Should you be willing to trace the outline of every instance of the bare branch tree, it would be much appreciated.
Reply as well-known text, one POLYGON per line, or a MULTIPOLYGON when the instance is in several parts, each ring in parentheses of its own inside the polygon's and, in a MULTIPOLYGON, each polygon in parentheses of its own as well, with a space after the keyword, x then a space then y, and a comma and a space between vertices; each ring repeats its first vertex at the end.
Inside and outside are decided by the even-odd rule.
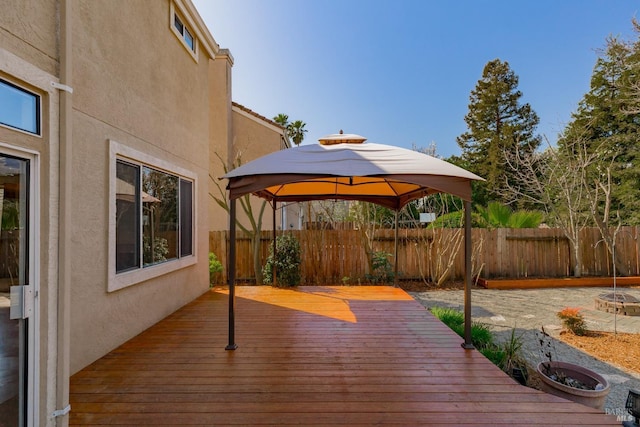
MULTIPOLYGON (((262 221, 267 202, 263 199, 256 215, 251 200, 251 195, 245 195, 239 199, 241 207, 246 217, 249 222, 249 226, 244 225, 239 218, 236 217, 236 225, 250 238, 252 247, 253 263, 256 284, 261 285, 263 281, 261 251, 261 241, 262 221)), ((228 197, 226 190, 219 182, 218 180, 209 175, 210 180, 213 182, 217 189, 218 195, 210 193, 209 194, 219 206, 229 213, 230 209, 228 197)), ((240 152, 233 163, 233 168, 238 167, 242 164, 240 152)), ((216 155, 220 161, 224 169, 225 175, 228 171, 227 165, 217 152, 216 155)))
POLYGON ((569 242, 571 249, 574 277, 582 277, 582 257, 580 247, 580 235, 582 230, 590 224, 590 218, 585 209, 588 203, 588 188, 585 184, 587 169, 597 160, 596 156, 587 149, 587 145, 582 138, 567 140, 563 148, 554 147, 546 140, 548 147, 543 153, 524 154, 518 151, 511 155, 506 155, 507 165, 513 172, 514 180, 505 187, 509 197, 520 198, 537 206, 544 211, 553 224, 561 229, 569 242))

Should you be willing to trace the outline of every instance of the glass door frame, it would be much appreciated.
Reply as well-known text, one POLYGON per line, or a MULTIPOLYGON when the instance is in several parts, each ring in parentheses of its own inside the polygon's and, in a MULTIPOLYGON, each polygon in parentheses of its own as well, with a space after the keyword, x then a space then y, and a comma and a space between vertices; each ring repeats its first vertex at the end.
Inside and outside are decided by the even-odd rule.
POLYGON ((0 142, 0 156, 10 156, 29 162, 27 197, 29 207, 27 233, 28 251, 26 255, 28 260, 28 284, 32 287, 34 299, 33 304, 33 313, 26 321, 26 331, 25 346, 27 351, 23 361, 26 371, 25 376, 21 371, 20 388, 21 397, 24 407, 20 410, 25 416, 24 425, 28 427, 39 425, 38 409, 39 401, 39 347, 40 341, 39 337, 40 309, 39 302, 40 258, 39 254, 40 242, 35 236, 40 236, 40 229, 39 214, 40 210, 39 195, 39 172, 40 168, 39 159, 39 153, 0 142))

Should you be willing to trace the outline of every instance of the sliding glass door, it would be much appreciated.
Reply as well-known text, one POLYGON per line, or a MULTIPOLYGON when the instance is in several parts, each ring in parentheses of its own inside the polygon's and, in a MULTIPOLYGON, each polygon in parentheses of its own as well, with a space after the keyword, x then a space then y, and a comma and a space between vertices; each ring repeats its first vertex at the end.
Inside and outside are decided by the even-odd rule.
POLYGON ((4 154, 0 151, 0 209, 1 213, 0 242, 0 424, 4 426, 26 426, 27 416, 29 365, 29 323, 33 310, 32 287, 29 282, 30 261, 29 257, 30 231, 30 160, 4 154))

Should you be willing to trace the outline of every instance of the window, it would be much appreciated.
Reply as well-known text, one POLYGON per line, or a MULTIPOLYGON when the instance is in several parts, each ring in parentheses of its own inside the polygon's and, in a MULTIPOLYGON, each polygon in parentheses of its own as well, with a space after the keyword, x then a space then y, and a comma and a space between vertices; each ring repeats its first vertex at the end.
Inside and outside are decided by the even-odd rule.
POLYGON ((111 292, 162 276, 197 263, 198 238, 195 232, 197 221, 197 173, 137 150, 110 139, 109 144, 109 189, 108 281, 107 291, 111 292))
POLYGON ((179 37, 190 50, 193 55, 196 51, 196 46, 195 39, 192 32, 186 27, 182 20, 174 10, 173 15, 173 28, 179 37))
POLYGON ((117 159, 116 165, 115 254, 116 274, 142 269, 193 255, 193 181, 146 165, 127 160, 117 159))
POLYGON ((6 81, 0 79, 0 111, 0 124, 4 125, 33 134, 40 135, 41 130, 40 121, 40 97, 6 81))

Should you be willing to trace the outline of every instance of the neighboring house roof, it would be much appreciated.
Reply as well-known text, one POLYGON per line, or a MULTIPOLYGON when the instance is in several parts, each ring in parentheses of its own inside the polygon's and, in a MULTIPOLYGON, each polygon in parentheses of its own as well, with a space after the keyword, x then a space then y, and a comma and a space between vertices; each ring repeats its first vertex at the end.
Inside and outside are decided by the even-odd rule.
POLYGON ((236 102, 232 102, 232 107, 235 107, 245 113, 278 128, 278 130, 281 134, 284 129, 281 125, 274 121, 266 117, 261 115, 246 107, 236 102))
POLYGON ((285 128, 278 123, 264 116, 259 114, 248 108, 236 102, 232 102, 232 110, 250 119, 255 121, 268 128, 280 134, 283 143, 285 148, 291 148, 291 143, 289 137, 285 128))

